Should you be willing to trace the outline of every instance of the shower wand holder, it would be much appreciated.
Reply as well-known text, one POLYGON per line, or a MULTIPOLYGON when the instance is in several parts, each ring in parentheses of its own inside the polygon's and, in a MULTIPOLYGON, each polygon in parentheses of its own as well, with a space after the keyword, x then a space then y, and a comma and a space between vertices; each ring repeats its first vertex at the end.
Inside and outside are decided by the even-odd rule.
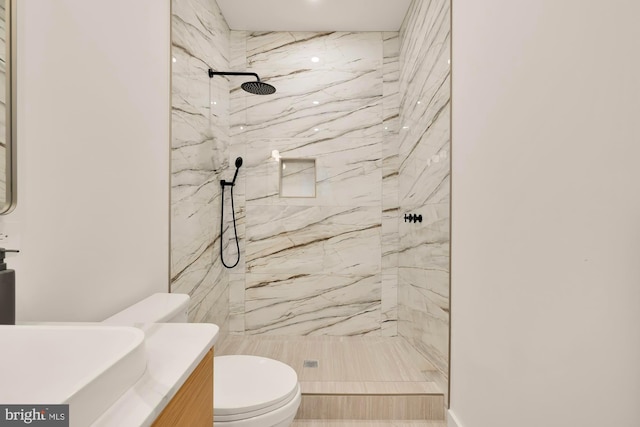
POLYGON ((228 182, 225 180, 221 180, 220 183, 221 187, 230 186, 232 187, 236 185, 235 184, 234 182, 228 182))

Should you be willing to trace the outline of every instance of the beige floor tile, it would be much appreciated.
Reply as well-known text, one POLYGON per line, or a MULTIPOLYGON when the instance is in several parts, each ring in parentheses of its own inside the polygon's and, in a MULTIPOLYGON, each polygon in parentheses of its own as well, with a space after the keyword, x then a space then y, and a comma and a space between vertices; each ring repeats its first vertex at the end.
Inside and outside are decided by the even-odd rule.
POLYGON ((399 421, 391 420, 382 421, 372 420, 295 420, 292 427, 448 427, 445 421, 407 421, 403 420, 399 421))

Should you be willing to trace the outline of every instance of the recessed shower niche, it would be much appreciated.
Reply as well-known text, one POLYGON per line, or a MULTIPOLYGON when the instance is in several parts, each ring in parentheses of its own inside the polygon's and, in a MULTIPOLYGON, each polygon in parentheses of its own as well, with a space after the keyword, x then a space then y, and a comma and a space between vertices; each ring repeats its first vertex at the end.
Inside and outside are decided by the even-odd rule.
POLYGON ((316 197, 316 163, 315 159, 305 159, 281 158, 279 170, 279 190, 280 197, 303 198, 312 198, 316 197))

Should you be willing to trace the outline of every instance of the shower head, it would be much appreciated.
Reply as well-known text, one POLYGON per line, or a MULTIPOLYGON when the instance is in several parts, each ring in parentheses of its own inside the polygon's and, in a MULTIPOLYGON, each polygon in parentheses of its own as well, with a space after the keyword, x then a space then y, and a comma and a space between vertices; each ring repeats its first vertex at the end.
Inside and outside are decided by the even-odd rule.
POLYGON ((272 94, 276 92, 276 88, 269 84, 265 83, 261 81, 259 76, 255 73, 245 72, 216 72, 209 68, 208 73, 210 79, 216 75, 233 76, 252 76, 256 78, 256 81, 244 82, 241 86, 242 89, 249 93, 259 95, 268 95, 272 94))
POLYGON ((276 91, 275 87, 269 84, 263 82, 259 81, 253 82, 248 82, 242 83, 241 88, 245 91, 252 94, 259 95, 269 95, 275 93, 276 91))
POLYGON ((240 168, 242 166, 243 162, 243 161, 242 157, 237 157, 235 161, 235 166, 236 168, 240 168))

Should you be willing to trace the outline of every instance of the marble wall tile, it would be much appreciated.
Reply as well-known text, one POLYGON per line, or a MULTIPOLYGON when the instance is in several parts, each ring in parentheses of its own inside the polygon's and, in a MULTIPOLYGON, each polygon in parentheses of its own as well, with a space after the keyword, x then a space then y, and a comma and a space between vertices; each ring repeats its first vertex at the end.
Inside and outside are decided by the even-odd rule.
POLYGON ((399 267, 410 268, 439 269, 448 272, 449 262, 450 203, 413 207, 411 211, 422 215, 423 219, 422 223, 400 222, 399 227, 400 246, 399 251, 399 267))
POLYGON ((398 274, 382 274, 382 287, 381 310, 382 319, 381 332, 381 336, 396 336, 398 333, 398 274))
POLYGON ((299 137, 332 138, 345 136, 354 137, 378 135, 382 117, 382 91, 383 77, 382 38, 381 33, 350 33, 346 32, 306 33, 273 32, 269 33, 248 33, 246 40, 246 59, 247 71, 257 72, 263 79, 277 88, 277 93, 268 97, 258 97, 246 94, 240 90, 232 91, 232 98, 243 98, 246 109, 237 109, 232 112, 232 134, 244 133, 249 137, 295 138, 299 137), (321 59, 315 64, 309 59, 314 55, 321 59))
POLYGON ((400 97, 399 90, 400 86, 399 82, 400 72, 399 66, 400 40, 398 32, 384 32, 383 39, 384 71, 383 76, 383 148, 382 153, 383 157, 382 174, 382 260, 383 276, 397 275, 399 238, 398 231, 399 199, 398 195, 399 157, 399 147, 398 132, 400 97))
POLYGON ((240 90, 232 91, 231 96, 244 98, 246 107, 244 111, 238 110, 239 117, 232 116, 232 134, 244 133, 248 137, 296 138, 301 137, 323 138, 376 136, 380 134, 382 119, 382 71, 380 67, 374 69, 364 70, 332 69, 313 70, 291 73, 270 74, 267 70, 256 70, 262 79, 276 87, 276 93, 265 98, 247 94, 240 90))
POLYGON ((400 268, 398 278, 398 333, 404 337, 419 351, 428 358, 440 372, 446 375, 448 363, 449 317, 449 277, 446 271, 415 268, 400 268))
POLYGON ((398 124, 400 103, 400 39, 399 32, 383 32, 383 120, 388 132, 397 132, 398 128, 398 124))
POLYGON ((450 109, 448 104, 442 109, 440 114, 426 131, 419 135, 412 135, 418 139, 414 139, 408 134, 412 131, 401 129, 400 133, 401 143, 399 152, 400 158, 399 172, 402 177, 399 181, 399 197, 401 205, 419 205, 429 203, 441 203, 449 200, 450 174, 450 123, 449 119, 450 109))
POLYGON ((229 291, 227 273, 221 265, 219 255, 220 233, 220 208, 221 196, 219 180, 228 167, 229 123, 229 82, 224 79, 208 79, 207 68, 227 68, 229 59, 229 29, 216 3, 203 0, 172 0, 172 108, 171 269, 171 291, 191 294, 190 321, 216 322, 223 331, 227 330, 229 291))
POLYGON ((356 274, 380 274, 381 253, 380 244, 380 209, 373 207, 345 207, 269 206, 249 205, 247 209, 247 222, 252 225, 246 229, 247 237, 246 252, 247 272, 256 273, 272 273, 309 274, 313 273, 356 274))
POLYGON ((359 335, 380 333, 397 334, 397 279, 389 281, 384 294, 382 288, 382 262, 394 267, 387 272, 397 276, 397 188, 398 150, 397 133, 383 134, 384 124, 398 122, 399 98, 399 33, 351 33, 347 32, 303 33, 273 32, 265 33, 231 32, 231 62, 234 70, 257 72, 263 80, 277 87, 276 94, 266 97, 249 95, 238 88, 242 78, 230 86, 230 120, 231 150, 243 150, 244 164, 240 177, 244 187, 244 212, 241 248, 246 276, 244 324, 246 333, 359 335), (314 159, 316 170, 316 196, 312 198, 288 198, 280 196, 280 159, 314 159), (386 235, 382 237, 384 197, 388 197, 385 225, 386 235), (320 62, 312 63, 311 56, 319 56, 320 62), (388 251, 382 258, 383 241, 388 251), (344 290, 335 287, 336 280, 344 290))
POLYGON ((378 32, 253 32, 247 40, 247 65, 255 70, 279 70, 300 71, 317 69, 369 70, 382 67, 382 33, 378 32), (313 56, 318 57, 318 62, 310 61, 313 56))
POLYGON ((411 210, 423 215, 423 222, 415 224, 401 222, 399 231, 400 237, 398 299, 398 332, 431 361, 446 376, 448 359, 449 303, 450 217, 450 203, 419 206, 411 210))
POLYGON ((248 204, 279 205, 332 206, 379 206, 381 202, 380 184, 381 180, 381 157, 382 141, 378 136, 368 138, 340 138, 324 140, 317 140, 300 138, 292 139, 252 139, 247 143, 246 156, 246 192, 248 204), (279 177, 281 164, 273 156, 274 151, 283 158, 294 158, 316 159, 316 198, 280 198, 279 177))
POLYGON ((399 237, 398 208, 387 211, 385 209, 382 214, 381 233, 382 242, 381 240, 382 260, 381 267, 384 275, 397 275, 399 243, 400 241, 399 237))
POLYGON ((380 334, 381 284, 379 275, 305 274, 301 275, 283 274, 247 274, 246 293, 246 332, 252 334, 305 335, 339 335, 339 336, 380 334))
POLYGON ((449 64, 450 52, 449 3, 441 0, 428 2, 415 1, 410 10, 411 14, 402 40, 401 55, 402 69, 400 83, 402 94, 401 106, 400 153, 400 173, 408 179, 401 179, 399 183, 400 203, 417 205, 428 203, 439 203, 448 200, 449 175, 450 105, 450 79, 449 64))
POLYGON ((228 313, 228 289, 226 275, 219 262, 218 252, 216 248, 210 246, 198 256, 194 258, 193 262, 180 271, 172 271, 171 292, 182 293, 191 295, 189 314, 189 322, 212 322, 218 324, 225 332, 228 313))
POLYGON ((233 334, 243 334, 245 331, 245 275, 243 274, 231 273, 233 274, 229 274, 229 332, 233 334))
POLYGON ((450 142, 450 2, 443 0, 413 0, 400 33, 400 103, 398 157, 398 183, 399 219, 406 213, 422 214, 424 222, 415 224, 399 220, 398 283, 398 333, 405 338, 446 376, 448 369, 449 291, 449 254, 450 142))

